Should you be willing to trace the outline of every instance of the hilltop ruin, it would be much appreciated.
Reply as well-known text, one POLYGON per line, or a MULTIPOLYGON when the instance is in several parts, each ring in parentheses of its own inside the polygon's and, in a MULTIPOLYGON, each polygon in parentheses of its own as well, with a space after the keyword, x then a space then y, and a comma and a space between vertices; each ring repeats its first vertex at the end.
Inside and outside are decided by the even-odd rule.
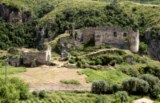
POLYGON ((103 27, 99 27, 95 28, 88 28, 75 30, 73 36, 77 42, 83 43, 84 44, 88 43, 92 38, 94 41, 95 46, 99 46, 103 44, 107 44, 117 48, 123 49, 127 49, 132 51, 133 52, 138 52, 139 50, 139 31, 128 30, 123 28, 119 28, 103 27))

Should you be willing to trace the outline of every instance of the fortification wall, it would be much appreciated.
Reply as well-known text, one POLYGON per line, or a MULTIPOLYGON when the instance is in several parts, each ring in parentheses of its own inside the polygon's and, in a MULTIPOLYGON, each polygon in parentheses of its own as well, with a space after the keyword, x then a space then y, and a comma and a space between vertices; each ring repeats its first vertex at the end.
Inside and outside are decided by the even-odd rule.
POLYGON ((87 28, 76 30, 78 31, 77 33, 78 37, 81 37, 82 43, 86 44, 87 43, 92 39, 96 40, 95 41, 95 45, 99 46, 100 45, 104 44, 108 44, 114 47, 120 48, 123 49, 128 49, 132 51, 133 52, 138 52, 139 48, 139 31, 137 32, 133 31, 133 30, 121 28, 115 27, 116 28, 110 27, 98 27, 94 28, 87 28))

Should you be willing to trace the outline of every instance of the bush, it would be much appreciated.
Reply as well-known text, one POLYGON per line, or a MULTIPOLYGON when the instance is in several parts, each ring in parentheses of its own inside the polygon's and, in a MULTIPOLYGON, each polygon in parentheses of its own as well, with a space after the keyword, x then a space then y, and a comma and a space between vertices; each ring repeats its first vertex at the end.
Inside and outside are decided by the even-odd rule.
POLYGON ((136 68, 121 68, 121 71, 124 73, 133 77, 137 77, 140 73, 139 72, 136 68))
POLYGON ((106 81, 102 80, 98 81, 94 81, 92 84, 92 88, 91 89, 92 93, 100 94, 104 94, 108 92, 110 90, 110 86, 109 85, 106 81))
POLYGON ((115 85, 112 85, 112 89, 114 93, 118 91, 122 90, 122 86, 117 84, 113 84, 115 85))
POLYGON ((27 84, 26 84, 21 80, 17 78, 11 78, 10 82, 15 85, 16 89, 18 90, 20 94, 20 98, 21 100, 25 100, 29 98, 29 89, 27 84))
POLYGON ((144 74, 139 77, 139 78, 144 80, 144 81, 148 82, 150 90, 149 91, 151 92, 153 88, 153 86, 160 82, 160 80, 156 77, 152 75, 148 74, 144 74))
POLYGON ((121 103, 129 101, 128 100, 128 93, 125 91, 120 91, 115 94, 116 101, 121 101, 121 103))
POLYGON ((101 95, 97 97, 96 98, 95 103, 106 103, 106 99, 105 96, 101 96, 101 95))
POLYGON ((29 94, 28 85, 26 84, 21 80, 17 78, 10 78, 12 79, 8 79, 7 83, 5 86, 2 79, 0 82, 0 100, 3 100, 0 102, 5 103, 17 103, 18 100, 25 100, 29 98, 29 94))
POLYGON ((85 63, 83 62, 85 61, 78 60, 77 65, 77 67, 83 68, 85 63))
POLYGON ((20 96, 18 95, 20 95, 15 86, 16 85, 13 85, 9 83, 6 85, 4 85, 4 84, 0 86, 0 100, 2 100, 1 103, 17 103, 18 99, 19 101, 20 96))
POLYGON ((153 98, 157 98, 155 99, 159 98, 160 94, 160 83, 157 83, 159 84, 154 85, 150 93, 150 96, 153 98))
POLYGON ((143 54, 147 54, 148 49, 148 45, 143 42, 140 43, 139 52, 143 54))
POLYGON ((72 79, 70 80, 62 80, 59 82, 66 84, 71 84, 80 85, 80 82, 78 80, 74 80, 72 79))
POLYGON ((144 81, 144 80, 136 78, 129 78, 131 79, 124 80, 122 84, 124 90, 131 94, 143 94, 141 95, 148 93, 149 86, 148 82, 144 81))
POLYGON ((43 90, 39 92, 39 97, 41 98, 45 98, 46 96, 46 92, 43 90))
POLYGON ((148 73, 153 75, 159 78, 160 80, 160 68, 154 65, 149 65, 145 67, 144 66, 143 70, 142 70, 144 74, 147 74, 148 73))
POLYGON ((39 96, 39 95, 37 91, 33 91, 32 94, 37 97, 39 96))

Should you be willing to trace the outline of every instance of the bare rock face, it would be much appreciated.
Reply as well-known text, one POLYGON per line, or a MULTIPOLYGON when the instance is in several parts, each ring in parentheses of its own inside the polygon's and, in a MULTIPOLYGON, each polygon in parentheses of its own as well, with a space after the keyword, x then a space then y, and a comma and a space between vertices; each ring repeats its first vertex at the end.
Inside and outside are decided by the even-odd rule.
MULTIPOLYGON (((160 40, 157 35, 156 39, 155 37, 154 39, 152 36, 153 35, 151 31, 149 30, 150 31, 146 31, 145 36, 145 40, 148 41, 149 46, 148 47, 148 55, 154 59, 156 60, 160 60, 160 40)), ((160 36, 160 29, 157 34, 160 36)))
POLYGON ((157 60, 160 60, 160 40, 152 40, 150 43, 148 50, 149 55, 153 58, 157 60))
POLYGON ((21 23, 31 20, 31 14, 28 12, 23 12, 23 11, 13 7, 7 6, 4 4, 0 4, 0 17, 1 17, 8 22, 15 23, 21 23))

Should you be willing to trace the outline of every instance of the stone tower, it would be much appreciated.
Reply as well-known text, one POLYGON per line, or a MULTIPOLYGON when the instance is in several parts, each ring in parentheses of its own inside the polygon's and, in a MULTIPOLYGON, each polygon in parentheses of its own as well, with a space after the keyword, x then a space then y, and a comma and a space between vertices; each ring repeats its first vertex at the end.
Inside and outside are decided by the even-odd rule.
POLYGON ((49 45, 47 45, 47 50, 45 51, 46 53, 46 61, 50 61, 52 56, 51 55, 52 47, 49 45))
POLYGON ((139 50, 139 46, 140 42, 139 37, 139 31, 135 32, 133 31, 128 32, 130 33, 129 40, 130 47, 129 45, 130 48, 129 49, 133 52, 137 53, 139 50))

